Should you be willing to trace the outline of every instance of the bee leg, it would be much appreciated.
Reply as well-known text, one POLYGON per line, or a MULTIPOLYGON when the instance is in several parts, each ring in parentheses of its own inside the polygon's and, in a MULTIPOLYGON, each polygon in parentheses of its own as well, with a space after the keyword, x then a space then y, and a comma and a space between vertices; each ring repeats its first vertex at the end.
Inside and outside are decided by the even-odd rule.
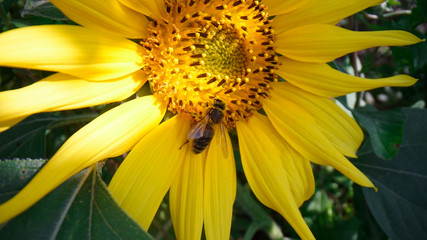
POLYGON ((180 151, 182 147, 188 143, 189 143, 189 142, 188 138, 180 147, 179 149, 180 151))

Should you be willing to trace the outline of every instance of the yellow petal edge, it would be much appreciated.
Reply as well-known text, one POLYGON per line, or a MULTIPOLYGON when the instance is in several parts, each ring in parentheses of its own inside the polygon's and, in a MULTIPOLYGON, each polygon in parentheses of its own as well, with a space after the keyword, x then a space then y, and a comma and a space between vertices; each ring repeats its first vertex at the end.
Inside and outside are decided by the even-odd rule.
MULTIPOLYGON (((297 196, 292 193, 290 184, 295 184, 288 181, 286 167, 282 164, 283 152, 286 152, 285 145, 279 143, 284 141, 274 130, 266 117, 259 114, 255 114, 248 123, 241 121, 237 122, 236 127, 238 133, 242 164, 246 176, 250 186, 256 196, 264 205, 277 211, 288 221, 302 239, 314 239, 313 235, 299 212, 297 196)), ((314 182, 309 183, 314 185, 314 182)))
POLYGON ((204 189, 203 185, 204 181, 204 174, 206 153, 196 154, 192 153, 191 144, 187 144, 180 150, 185 152, 182 167, 176 170, 178 173, 171 186, 169 194, 170 210, 176 238, 180 240, 192 239, 196 240, 201 238, 203 226, 203 207, 204 189))
POLYGON ((409 32, 396 30, 384 31, 366 31, 362 32, 352 31, 335 26, 324 24, 312 24, 291 29, 277 36, 277 40, 275 43, 277 47, 277 52, 295 60, 306 62, 317 62, 322 63, 329 62, 348 53, 353 52, 372 47, 383 46, 398 46, 414 44, 423 41, 409 32))
POLYGON ((279 99, 283 98, 294 103, 299 105, 310 113, 314 118, 318 127, 319 127, 331 143, 343 154, 350 157, 356 158, 355 152, 359 147, 363 139, 363 132, 354 119, 352 118, 339 107, 334 102, 328 98, 319 96, 305 91, 286 82, 278 82, 276 83, 272 83, 272 92, 271 90, 272 99, 279 99))
POLYGON ((0 205, 0 224, 5 222, 19 214, 31 206, 63 182, 73 175, 96 162, 110 157, 114 157, 124 153, 130 149, 138 140, 159 123, 162 118, 166 107, 157 105, 152 95, 147 97, 136 99, 113 109, 100 116, 74 134, 69 139, 25 187, 12 198, 6 202, 0 205))
POLYGON ((116 1, 117 0, 93 0, 89 1, 73 0, 69 0, 65 1, 61 0, 51 0, 51 3, 57 7, 69 18, 79 24, 92 29, 105 32, 127 38, 143 38, 147 36, 148 19, 144 15, 132 10, 116 1))
POLYGON ((374 187, 371 181, 334 147, 330 141, 326 137, 318 126, 316 121, 310 113, 297 104, 284 98, 274 98, 272 97, 264 102, 264 108, 272 124, 278 133, 298 152, 303 156, 313 162, 324 165, 330 165, 345 175, 353 181, 363 186, 370 187, 374 187))
POLYGON ((231 141, 228 134, 225 134, 225 139, 222 139, 221 134, 218 130, 209 147, 206 159, 204 193, 204 214, 205 234, 207 240, 228 239, 230 235, 234 201, 236 196, 236 173, 234 156, 231 141), (226 143, 228 152, 226 158, 223 153, 222 145, 226 143), (222 140, 227 142, 221 142, 222 140))
POLYGON ((171 186, 172 182, 176 177, 178 172, 181 168, 185 157, 185 151, 180 147, 185 142, 191 123, 191 116, 184 114, 178 114, 178 115, 164 122, 141 139, 135 146, 117 170, 110 183, 109 188, 113 196, 122 208, 140 224, 144 229, 148 229, 158 209, 163 198, 171 186))
POLYGON ((136 92, 146 81, 145 75, 141 70, 134 74, 109 81, 97 82, 83 80, 69 75, 59 73, 54 74, 31 85, 19 89, 0 92, 0 129, 6 130, 24 118, 36 113, 66 110, 81 108, 123 100, 136 92))
POLYGON ((135 72, 143 67, 140 54, 142 47, 135 43, 127 39, 79 26, 65 25, 42 25, 22 28, 11 30, 0 34, 0 65, 10 67, 27 68, 64 73, 84 79, 89 80, 106 80, 121 77, 135 72))
POLYGON ((373 79, 369 79, 358 77, 343 73, 335 69, 324 63, 305 63, 282 57, 280 60, 281 64, 276 72, 283 78, 290 83, 307 91, 325 97, 336 97, 345 95, 353 92, 357 92, 387 86, 399 86, 403 87, 410 86, 416 83, 418 80, 407 75, 398 75, 385 78, 373 79))

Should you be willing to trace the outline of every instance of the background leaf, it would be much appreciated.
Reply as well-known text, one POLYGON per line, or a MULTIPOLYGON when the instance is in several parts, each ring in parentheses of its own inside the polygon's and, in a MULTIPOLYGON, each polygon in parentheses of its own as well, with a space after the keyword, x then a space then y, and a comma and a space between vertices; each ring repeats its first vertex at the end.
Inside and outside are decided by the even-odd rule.
POLYGON ((427 109, 403 109, 407 117, 404 127, 404 139, 397 155, 392 160, 385 161, 377 157, 373 152, 368 142, 364 144, 359 154, 359 158, 354 164, 360 169, 371 179, 378 189, 378 192, 367 188, 363 188, 363 192, 367 203, 371 211, 377 222, 386 234, 392 239, 427 239, 427 163, 426 159, 427 153, 427 109))
POLYGON ((283 239, 283 235, 280 228, 277 224, 267 213, 264 208, 260 206, 259 202, 251 195, 251 191, 247 184, 245 187, 238 183, 237 186, 236 205, 240 208, 247 214, 249 215, 252 221, 249 225, 245 227, 246 232, 242 240, 249 240, 253 238, 258 231, 262 230, 268 235, 270 239, 283 239))
POLYGON ((31 159, 0 160, 0 176, 2 176, 0 179, 0 202, 3 202, 15 195, 18 191, 24 187, 35 174, 38 170, 45 162, 47 160, 41 159, 31 159))
POLYGON ((47 18, 53 20, 65 21, 69 19, 68 18, 48 0, 27 0, 25 4, 24 8, 21 13, 22 17, 31 16, 35 16, 47 18))
POLYGON ((368 132, 371 142, 371 144, 376 155, 384 159, 390 159, 396 155, 398 151, 400 145, 402 141, 403 131, 403 124, 405 120, 406 116, 400 109, 396 109, 387 111, 378 111, 370 110, 367 108, 358 108, 353 111, 358 120, 359 124, 368 132))
POLYGON ((17 2, 19 0, 2 0, 1 2, 2 6, 6 12, 7 11, 8 11, 13 3, 17 2))
MULTIPOLYGON (((98 172, 95 167, 91 167, 77 174, 68 180, 32 207, 20 215, 6 223, 0 230, 0 239, 104 239, 152 239, 148 234, 141 229, 137 223, 127 216, 116 203, 109 193, 98 172)), ((33 169, 35 163, 31 161, 10 160, 0 162, 0 174, 8 173, 11 178, 19 179, 20 182, 27 182, 31 174, 27 175, 22 175, 20 171, 10 171, 11 167, 18 169, 33 169), (15 172, 16 176, 12 176, 15 172)), ((5 186, 1 185, 0 193, 6 192, 5 186)), ((9 187, 7 191, 12 191, 9 187)), ((19 191, 19 189, 14 189, 14 191, 19 191)))
POLYGON ((34 158, 46 158, 46 143, 45 136, 46 130, 49 125, 63 119, 61 118, 49 113, 40 113, 42 114, 33 115, 4 132, 0 133, 0 159, 25 158, 29 157, 34 158))

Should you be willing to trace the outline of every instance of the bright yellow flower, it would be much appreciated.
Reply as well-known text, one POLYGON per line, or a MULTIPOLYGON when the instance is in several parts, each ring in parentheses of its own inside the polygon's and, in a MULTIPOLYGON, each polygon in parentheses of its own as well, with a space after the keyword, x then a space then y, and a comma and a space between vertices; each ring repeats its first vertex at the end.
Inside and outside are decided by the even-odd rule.
POLYGON ((243 168, 250 186, 259 200, 282 215, 303 239, 314 238, 297 208, 314 193, 314 182, 310 162, 332 166, 360 185, 374 188, 370 180, 349 162, 345 156, 353 157, 363 138, 362 131, 356 123, 328 98, 383 86, 410 86, 417 80, 405 75, 373 80, 346 75, 325 64, 348 53, 371 47, 386 45, 391 46, 413 44, 421 40, 404 31, 354 32, 334 26, 342 19, 370 6, 379 4, 382 0, 265 0, 261 2, 252 0, 53 0, 50 1, 80 26, 52 25, 27 27, 2 33, 0 37, 0 65, 58 72, 28 87, 0 93, 0 129, 5 130, 31 114, 79 108, 123 100, 132 95, 148 80, 154 95, 136 98, 103 114, 72 136, 24 189, 0 207, 0 223, 7 221, 28 208, 72 175, 98 161, 131 151, 112 179, 109 188, 121 206, 145 229, 149 227, 165 194, 169 189, 171 214, 177 239, 200 239, 203 224, 207 239, 228 239, 236 190, 236 175, 231 142, 227 133, 223 140, 219 125, 229 130, 236 128, 243 168), (206 120, 216 134, 207 149, 198 155, 193 152, 193 142, 184 144, 194 123, 206 120), (214 107, 215 99, 226 104, 222 123, 214 124, 210 118, 214 107), (167 109, 177 115, 160 124, 167 109), (262 107, 268 116, 257 113, 262 107), (224 145, 228 152, 223 154, 224 145))

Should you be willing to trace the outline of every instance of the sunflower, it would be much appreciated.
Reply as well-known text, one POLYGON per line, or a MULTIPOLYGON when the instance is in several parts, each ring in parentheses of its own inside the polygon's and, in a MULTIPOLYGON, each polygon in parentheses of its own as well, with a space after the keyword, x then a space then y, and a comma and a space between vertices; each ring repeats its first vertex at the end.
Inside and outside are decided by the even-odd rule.
POLYGON ((109 189, 122 208, 144 228, 148 229, 165 194, 169 191, 171 215, 177 239, 201 239, 203 224, 207 239, 229 239, 233 205, 236 193, 236 174, 233 149, 228 132, 236 128, 243 169, 252 191, 263 204, 281 214, 303 239, 315 239, 297 208, 314 193, 314 181, 310 162, 333 167, 361 186, 374 187, 371 181, 344 156, 356 158, 355 152, 363 141, 363 133, 355 121, 330 99, 348 93, 386 86, 409 86, 417 82, 414 78, 404 75, 372 80, 348 75, 334 69, 326 63, 348 53, 376 46, 392 46, 413 44, 422 41, 410 33, 402 31, 355 32, 335 26, 342 19, 359 11, 382 2, 375 0, 286 0, 114 0, 51 0, 66 16, 80 25, 47 25, 27 27, 5 32, 0 35, 0 65, 58 72, 27 87, 0 93, 0 130, 5 130, 34 113, 74 109, 124 100, 132 96, 147 82, 151 88, 152 95, 137 97, 101 115, 71 136, 26 187, 11 199, 0 206, 0 224, 22 212, 74 174, 98 161, 130 152, 113 177, 109 189), (166 110, 173 113, 173 117, 164 120, 166 110))

